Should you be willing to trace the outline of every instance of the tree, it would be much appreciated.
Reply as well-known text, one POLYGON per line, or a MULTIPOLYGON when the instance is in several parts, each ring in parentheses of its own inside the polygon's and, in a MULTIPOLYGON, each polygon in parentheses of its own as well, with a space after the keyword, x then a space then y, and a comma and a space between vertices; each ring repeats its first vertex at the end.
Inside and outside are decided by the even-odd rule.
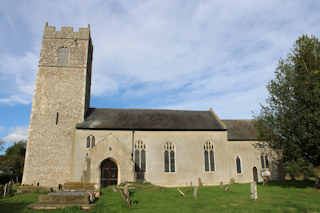
POLYGON ((24 160, 26 148, 26 141, 22 141, 14 143, 14 145, 6 149, 4 158, 1 162, 1 167, 4 168, 11 170, 14 174, 18 175, 22 175, 23 172, 24 160))
POLYGON ((260 141, 265 141, 258 144, 259 148, 268 147, 280 154, 284 163, 286 171, 292 173, 299 170, 305 174, 310 175, 313 170, 313 166, 320 166, 320 66, 320 44, 318 39, 314 36, 309 37, 304 35, 298 38, 293 47, 285 59, 280 59, 277 67, 275 71, 275 78, 268 83, 267 87, 269 95, 266 101, 266 106, 261 105, 261 109, 259 114, 254 116, 254 123, 257 130, 260 141))

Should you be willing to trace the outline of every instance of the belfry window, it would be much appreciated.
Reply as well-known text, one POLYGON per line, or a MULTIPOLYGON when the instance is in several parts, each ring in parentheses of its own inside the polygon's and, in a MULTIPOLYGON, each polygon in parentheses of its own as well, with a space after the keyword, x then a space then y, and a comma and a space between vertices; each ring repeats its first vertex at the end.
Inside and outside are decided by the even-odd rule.
POLYGON ((95 145, 95 136, 89 135, 91 136, 87 136, 87 139, 86 148, 93 148, 95 145))
POLYGON ((205 171, 215 171, 214 154, 214 148, 213 144, 209 141, 207 141, 204 145, 204 153, 205 167, 205 171))
POLYGON ((63 47, 59 49, 58 54, 58 60, 57 65, 60 66, 68 66, 69 54, 69 49, 68 49, 64 47, 63 47))
POLYGON ((266 155, 261 154, 261 164, 262 168, 269 168, 269 163, 268 156, 266 155))
POLYGON ((175 145, 171 142, 167 142, 164 146, 164 156, 165 172, 175 172, 175 145))
POLYGON ((239 157, 238 155, 236 159, 237 173, 241 173, 241 162, 239 157))
POLYGON ((139 140, 135 143, 135 150, 134 154, 135 160, 135 171, 138 172, 146 172, 146 145, 143 141, 139 140))

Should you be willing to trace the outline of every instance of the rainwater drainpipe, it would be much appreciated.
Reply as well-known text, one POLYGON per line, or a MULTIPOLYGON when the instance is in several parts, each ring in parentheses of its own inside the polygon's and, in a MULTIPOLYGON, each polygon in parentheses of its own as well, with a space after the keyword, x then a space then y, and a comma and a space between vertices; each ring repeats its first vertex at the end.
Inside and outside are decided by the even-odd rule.
POLYGON ((134 134, 135 130, 133 128, 132 130, 132 146, 131 159, 133 160, 134 146, 134 134))

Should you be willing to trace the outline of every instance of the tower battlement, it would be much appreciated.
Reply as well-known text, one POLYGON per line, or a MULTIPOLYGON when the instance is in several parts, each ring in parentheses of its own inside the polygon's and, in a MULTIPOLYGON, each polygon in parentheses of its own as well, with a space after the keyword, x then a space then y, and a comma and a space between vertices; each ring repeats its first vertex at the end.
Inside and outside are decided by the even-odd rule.
POLYGON ((48 22, 46 22, 43 38, 57 38, 61 39, 65 38, 76 39, 80 39, 89 40, 90 38, 90 25, 88 25, 88 28, 79 28, 79 30, 78 32, 74 32, 73 29, 73 27, 61 27, 61 31, 57 31, 55 26, 48 26, 48 22))

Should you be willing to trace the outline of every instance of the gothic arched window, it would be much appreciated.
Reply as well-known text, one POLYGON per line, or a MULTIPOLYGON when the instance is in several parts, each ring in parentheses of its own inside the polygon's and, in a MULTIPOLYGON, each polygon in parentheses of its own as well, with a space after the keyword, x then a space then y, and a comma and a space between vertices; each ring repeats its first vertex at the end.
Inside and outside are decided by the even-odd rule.
POLYGON ((207 141, 204 145, 204 151, 205 167, 205 171, 215 171, 214 154, 214 148, 213 144, 209 141, 207 141))
POLYGON ((164 146, 164 158, 165 168, 165 172, 175 172, 175 145, 171 142, 167 142, 164 146))
POLYGON ((241 162, 239 157, 238 155, 236 159, 237 173, 241 173, 241 162))
POLYGON ((87 141, 86 148, 90 148, 90 142, 91 140, 89 135, 87 138, 87 141))
POLYGON ((89 135, 91 136, 87 136, 87 139, 86 148, 93 148, 95 145, 95 136, 89 135))
POLYGON ((146 145, 143 141, 139 140, 135 143, 135 150, 134 154, 135 160, 135 171, 138 172, 146 172, 146 145))
POLYGON ((92 136, 91 141, 91 147, 93 148, 95 145, 95 138, 96 137, 92 136))

